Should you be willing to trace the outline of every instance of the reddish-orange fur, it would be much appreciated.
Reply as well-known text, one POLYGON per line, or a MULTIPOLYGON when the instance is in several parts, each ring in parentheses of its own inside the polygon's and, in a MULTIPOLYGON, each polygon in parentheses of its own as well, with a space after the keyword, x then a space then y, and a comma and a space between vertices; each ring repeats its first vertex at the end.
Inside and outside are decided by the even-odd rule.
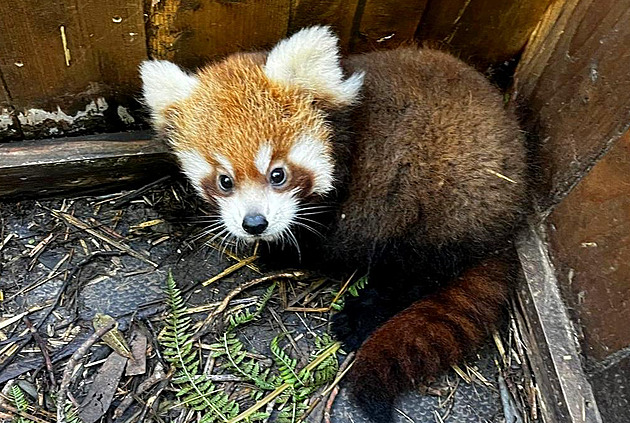
POLYGON ((172 142, 178 150, 197 149, 212 166, 218 165, 214 157, 217 153, 229 158, 233 165, 237 180, 256 180, 262 177, 253 164, 261 142, 268 141, 273 143, 275 156, 271 159, 284 158, 296 138, 308 127, 318 139, 327 140, 330 135, 330 128, 323 124, 324 113, 313 105, 314 97, 294 87, 286 87, 269 81, 265 76, 261 67, 265 58, 265 54, 235 54, 223 61, 203 68, 198 75, 200 86, 190 97, 172 106, 166 113, 171 129, 172 142))
POLYGON ((376 415, 384 413, 383 404, 390 404, 398 394, 437 374, 463 359, 480 345, 500 315, 508 293, 507 285, 508 264, 501 259, 489 259, 466 271, 449 286, 437 293, 412 305, 385 323, 366 340, 357 353, 355 362, 349 376, 352 389, 365 408, 376 415), (388 387, 386 389, 373 389, 376 385, 388 387))

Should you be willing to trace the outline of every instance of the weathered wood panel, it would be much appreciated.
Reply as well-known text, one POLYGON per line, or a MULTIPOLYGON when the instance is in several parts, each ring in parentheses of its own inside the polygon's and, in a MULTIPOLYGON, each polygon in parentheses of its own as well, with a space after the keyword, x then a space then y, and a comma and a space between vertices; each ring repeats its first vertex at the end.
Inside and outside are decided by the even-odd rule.
POLYGON ((68 3, 60 1, 11 0, 0 3, 0 68, 11 105, 16 108, 22 131, 28 136, 48 135, 80 129, 100 129, 119 120, 114 106, 102 98, 126 99, 138 89, 137 65, 146 55, 146 43, 141 0, 113 0, 105 2, 76 1, 68 3), (43 134, 36 126, 46 122, 43 134), (107 122, 107 116, 114 118, 107 122))
POLYGON ((123 133, 67 138, 24 141, 0 144, 0 198, 13 197, 25 198, 30 196, 39 198, 60 194, 71 194, 101 191, 105 189, 124 188, 142 182, 152 181, 169 174, 175 174, 177 170, 167 147, 163 142, 151 138, 151 134, 147 132, 130 132, 123 133))
POLYGON ((237 51, 269 48, 286 35, 289 23, 291 7, 291 0, 252 0, 230 1, 215 0, 211 1, 189 0, 165 0, 158 2, 148 1, 149 26, 149 53, 152 58, 168 59, 188 68, 195 68, 209 61, 237 51))
POLYGON ((354 34, 351 47, 354 52, 362 52, 380 49, 392 48, 413 40, 417 28, 427 4, 427 0, 409 0, 405 1, 393 0, 366 0, 361 5, 358 11, 357 21, 359 18, 358 32, 354 34))
POLYGON ((462 59, 483 67, 487 65, 511 59, 520 53, 546 10, 555 0, 523 0, 515 1, 493 0, 429 0, 417 33, 419 39, 435 43, 459 55, 462 59))
POLYGON ((560 201, 579 179, 594 163, 630 127, 630 25, 630 0, 568 0, 549 11, 528 47, 516 72, 515 98, 530 107, 533 118, 529 122, 539 135, 543 182, 540 201, 541 208, 547 208, 560 201))
POLYGON ((574 340, 577 335, 564 302, 549 258, 547 249, 541 235, 542 227, 530 226, 521 232, 516 242, 516 246, 521 265, 523 280, 516 293, 519 309, 515 310, 519 332, 521 332, 528 358, 532 364, 540 400, 541 421, 548 423, 602 423, 600 412, 582 366, 580 353, 574 340))
POLYGON ((550 223, 549 238, 553 249, 558 278, 566 290, 565 295, 576 317, 583 328, 583 350, 588 357, 601 360, 630 345, 630 256, 630 132, 615 143, 614 147, 603 157, 554 210, 549 218, 550 223))
POLYGON ((340 38, 340 44, 344 52, 347 52, 350 45, 355 17, 359 0, 293 0, 289 25, 288 33, 291 34, 302 28, 314 25, 330 25, 340 38))

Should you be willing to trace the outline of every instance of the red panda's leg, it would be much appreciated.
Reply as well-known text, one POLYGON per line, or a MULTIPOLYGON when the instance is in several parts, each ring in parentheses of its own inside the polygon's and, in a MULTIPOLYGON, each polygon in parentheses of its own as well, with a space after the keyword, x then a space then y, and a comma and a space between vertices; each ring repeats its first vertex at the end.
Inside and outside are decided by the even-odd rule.
POLYGON ((508 293, 509 265, 504 260, 492 258, 484 261, 475 267, 467 270, 449 286, 436 294, 418 301, 392 318, 374 332, 358 350, 354 364, 348 375, 350 388, 359 405, 367 411, 374 421, 390 422, 393 401, 402 392, 413 387, 424 378, 435 376, 463 358, 482 343, 490 329, 494 327, 501 315, 508 293))

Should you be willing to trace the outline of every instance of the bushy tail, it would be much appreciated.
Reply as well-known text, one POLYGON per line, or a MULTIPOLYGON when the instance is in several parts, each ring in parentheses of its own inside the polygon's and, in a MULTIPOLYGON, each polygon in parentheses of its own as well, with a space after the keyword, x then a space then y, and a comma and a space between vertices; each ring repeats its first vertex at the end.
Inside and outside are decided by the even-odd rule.
POLYGON ((508 293, 509 265, 506 260, 491 258, 468 270, 444 290, 418 301, 388 321, 371 335, 358 350, 354 364, 348 376, 352 392, 359 405, 366 410, 374 421, 391 422, 393 400, 402 392, 411 388, 424 379, 434 376, 461 360, 480 345, 501 315, 508 293))

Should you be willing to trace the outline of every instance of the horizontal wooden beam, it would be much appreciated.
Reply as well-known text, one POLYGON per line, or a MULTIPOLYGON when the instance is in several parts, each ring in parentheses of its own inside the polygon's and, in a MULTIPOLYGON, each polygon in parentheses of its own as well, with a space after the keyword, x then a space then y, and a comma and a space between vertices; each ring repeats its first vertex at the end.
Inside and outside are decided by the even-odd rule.
POLYGON ((65 194, 90 193, 135 186, 175 173, 177 169, 165 143, 152 137, 149 131, 141 131, 66 138, 26 141, 0 144, 0 198, 39 198, 65 194))

